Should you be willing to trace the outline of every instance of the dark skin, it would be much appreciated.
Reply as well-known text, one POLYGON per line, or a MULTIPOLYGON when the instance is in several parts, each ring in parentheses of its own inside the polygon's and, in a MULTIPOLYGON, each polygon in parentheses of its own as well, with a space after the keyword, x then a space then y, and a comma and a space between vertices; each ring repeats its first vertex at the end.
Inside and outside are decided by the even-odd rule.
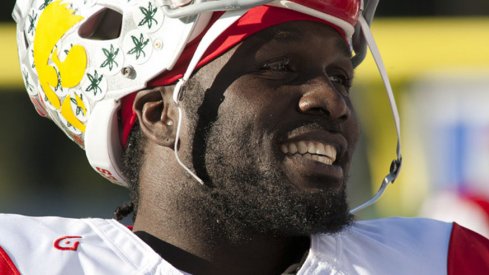
MULTIPOLYGON (((330 27, 312 22, 290 22, 285 24, 260 32, 201 69, 198 74, 202 85, 209 88, 208 92, 216 94, 209 106, 210 113, 200 114, 218 121, 223 116, 236 118, 232 121, 246 121, 250 132, 249 138, 269 167, 259 166, 260 170, 273 169, 283 171, 283 181, 294 189, 306 194, 312 194, 326 190, 333 192, 343 187, 358 134, 358 126, 353 111, 348 92, 353 73, 349 51, 342 37, 330 27), (321 142, 335 147, 338 152, 332 166, 309 159, 288 156, 281 151, 281 146, 299 140, 321 142)), ((146 139, 145 155, 140 174, 140 200, 134 231, 166 260, 181 270, 195 274, 279 274, 292 264, 298 262, 309 247, 308 235, 271 234, 257 233, 247 228, 239 229, 244 237, 238 242, 228 240, 226 232, 221 232, 218 218, 211 220, 203 213, 207 210, 191 205, 192 194, 206 188, 216 188, 213 184, 218 178, 203 157, 196 153, 194 135, 185 116, 183 120, 179 154, 185 163, 198 172, 199 176, 205 179, 206 186, 201 186, 184 171, 175 160, 173 149, 176 137, 177 109, 172 100, 172 86, 138 92, 134 106, 139 118, 140 127, 146 139)), ((235 167, 236 173, 240 173, 239 167, 235 167)))

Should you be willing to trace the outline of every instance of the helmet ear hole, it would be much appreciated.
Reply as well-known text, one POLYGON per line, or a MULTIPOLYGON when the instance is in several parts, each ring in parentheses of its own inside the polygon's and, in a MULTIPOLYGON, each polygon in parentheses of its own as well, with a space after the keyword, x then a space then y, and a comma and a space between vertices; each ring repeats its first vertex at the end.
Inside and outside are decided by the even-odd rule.
POLYGON ((112 9, 108 8, 104 8, 99 11, 86 20, 80 27, 78 33, 82 38, 94 40, 109 40, 118 38, 120 36, 122 23, 122 14, 112 9))

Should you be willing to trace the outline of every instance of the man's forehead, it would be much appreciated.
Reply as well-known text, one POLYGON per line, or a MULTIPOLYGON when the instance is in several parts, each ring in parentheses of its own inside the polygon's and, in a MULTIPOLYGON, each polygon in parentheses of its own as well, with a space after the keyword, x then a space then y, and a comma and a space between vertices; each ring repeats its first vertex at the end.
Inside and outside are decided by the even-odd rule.
POLYGON ((289 22, 276 26, 267 29, 254 35, 255 37, 263 43, 268 43, 280 45, 284 45, 292 43, 307 43, 311 36, 318 38, 325 37, 336 39, 335 46, 339 51, 341 53, 346 56, 351 57, 352 53, 350 48, 346 41, 336 29, 328 25, 315 22, 299 21, 289 22))

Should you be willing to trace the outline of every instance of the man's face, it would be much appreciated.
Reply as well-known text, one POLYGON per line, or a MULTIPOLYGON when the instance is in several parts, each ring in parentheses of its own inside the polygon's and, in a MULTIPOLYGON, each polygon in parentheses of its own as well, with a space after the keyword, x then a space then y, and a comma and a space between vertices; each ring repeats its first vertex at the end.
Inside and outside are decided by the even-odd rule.
POLYGON ((203 68, 199 75, 214 73, 215 77, 205 91, 203 102, 198 111, 193 149, 193 164, 198 174, 210 187, 210 194, 199 203, 226 227, 237 234, 240 228, 252 231, 282 235, 306 235, 319 232, 336 232, 351 220, 345 198, 346 179, 354 147, 358 137, 358 127, 349 96, 349 88, 353 74, 349 51, 343 38, 330 27, 314 22, 290 22, 261 32, 244 41, 236 50, 223 56, 224 62, 211 64, 203 68))

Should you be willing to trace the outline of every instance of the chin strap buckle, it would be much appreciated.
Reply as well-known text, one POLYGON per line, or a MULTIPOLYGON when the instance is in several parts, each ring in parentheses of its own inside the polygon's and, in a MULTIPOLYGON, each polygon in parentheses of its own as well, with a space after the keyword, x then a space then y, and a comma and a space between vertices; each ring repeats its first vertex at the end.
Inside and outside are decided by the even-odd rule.
POLYGON ((389 173, 392 178, 390 181, 392 183, 395 181, 399 174, 402 164, 402 157, 399 157, 399 158, 392 161, 390 167, 390 173, 389 173))
POLYGON ((183 92, 186 82, 186 80, 182 78, 181 77, 175 86, 173 92, 173 98, 174 102, 178 105, 181 101, 183 98, 183 92))

